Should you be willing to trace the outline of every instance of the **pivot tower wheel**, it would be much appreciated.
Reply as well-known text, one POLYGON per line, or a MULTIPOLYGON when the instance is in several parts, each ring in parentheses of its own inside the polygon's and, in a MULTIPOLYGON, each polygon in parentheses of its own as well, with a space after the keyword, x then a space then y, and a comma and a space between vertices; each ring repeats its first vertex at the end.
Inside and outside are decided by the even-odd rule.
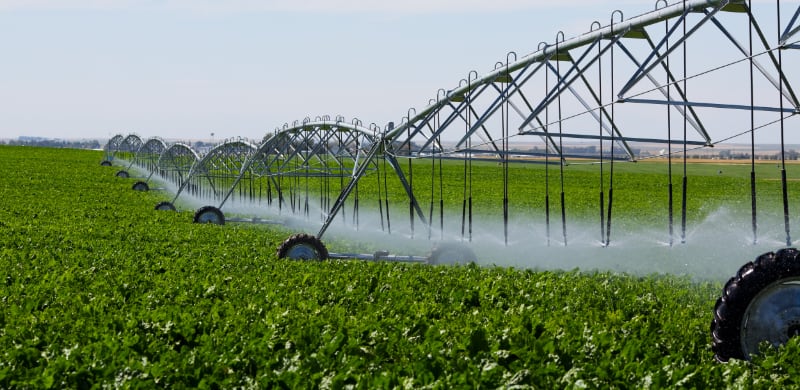
POLYGON ((299 233, 291 236, 287 239, 278 247, 277 254, 278 258, 285 258, 299 260, 324 260, 328 258, 329 254, 324 244, 315 236, 303 233, 299 233))
POLYGON ((167 201, 162 201, 155 206, 155 210, 162 211, 176 211, 176 208, 171 202, 167 201))
POLYGON ((125 170, 121 170, 116 173, 116 177, 124 178, 128 178, 130 177, 129 173, 125 170))
POLYGON ((137 182, 133 184, 132 189, 135 191, 140 191, 145 192, 149 191, 149 186, 146 182, 142 181, 137 181, 137 182))
POLYGON ((204 206, 199 209, 195 212, 194 219, 194 223, 210 223, 218 225, 225 225, 225 219, 224 215, 220 209, 216 207, 212 206, 204 206))
POLYGON ((464 244, 455 242, 443 242, 434 246, 428 259, 428 264, 434 265, 441 264, 460 264, 476 262, 477 258, 473 251, 464 244))
POLYGON ((103 160, 100 164, 102 166, 108 166, 108 167, 112 166, 112 165, 111 161, 107 160, 103 160))
POLYGON ((714 315, 711 325, 712 347, 717 360, 724 362, 732 358, 749 360, 751 356, 758 353, 759 344, 766 342, 774 346, 782 345, 792 337, 800 335, 800 258, 800 251, 792 248, 762 254, 754 262, 749 262, 740 268, 735 276, 726 283, 721 296, 715 304, 714 315))

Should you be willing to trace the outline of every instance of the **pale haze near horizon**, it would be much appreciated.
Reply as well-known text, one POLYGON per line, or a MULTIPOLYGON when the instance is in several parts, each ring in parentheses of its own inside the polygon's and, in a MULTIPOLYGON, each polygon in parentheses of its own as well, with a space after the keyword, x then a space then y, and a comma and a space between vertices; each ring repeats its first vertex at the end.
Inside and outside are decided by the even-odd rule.
POLYGON ((521 0, 376 2, 363 0, 267 1, 236 0, 223 2, 178 0, 125 1, 91 0, 0 0, 0 49, 3 54, 0 70, 0 138, 31 136, 68 139, 103 139, 119 133, 136 133, 144 137, 159 136, 168 139, 202 139, 240 137, 259 139, 281 125, 308 117, 340 115, 383 126, 390 121, 399 122, 409 109, 425 107, 440 88, 451 89, 473 69, 483 75, 512 50, 520 56, 534 52, 540 42, 553 42, 559 30, 568 38, 587 32, 593 21, 608 24, 615 9, 622 10, 626 19, 654 9, 655 1, 525 1, 521 0))

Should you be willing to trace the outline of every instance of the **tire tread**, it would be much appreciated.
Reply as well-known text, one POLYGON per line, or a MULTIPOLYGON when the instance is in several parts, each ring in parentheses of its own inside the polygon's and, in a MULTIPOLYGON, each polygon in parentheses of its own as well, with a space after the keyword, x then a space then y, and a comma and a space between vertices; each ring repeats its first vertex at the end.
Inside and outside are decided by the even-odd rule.
POLYGON ((306 243, 312 245, 320 256, 319 260, 326 260, 329 256, 329 252, 323 243, 316 236, 305 233, 297 233, 284 240, 279 246, 276 253, 278 258, 286 258, 287 255, 290 249, 296 245, 302 243, 306 243))
POLYGON ((772 252, 764 253, 751 262, 744 264, 725 284, 721 295, 715 303, 710 330, 712 342, 712 350, 717 361, 726 362, 732 359, 749 359, 744 354, 741 343, 741 327, 744 316, 749 304, 763 288, 784 278, 796 276, 800 276, 800 264, 797 260, 799 252, 794 248, 787 248, 772 252))

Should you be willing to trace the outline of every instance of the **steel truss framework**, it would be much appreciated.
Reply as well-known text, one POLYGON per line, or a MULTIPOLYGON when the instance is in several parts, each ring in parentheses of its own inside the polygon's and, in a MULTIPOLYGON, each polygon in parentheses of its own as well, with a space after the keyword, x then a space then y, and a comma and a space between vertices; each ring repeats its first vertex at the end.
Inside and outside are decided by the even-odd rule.
POLYGON ((157 164, 157 168, 163 178, 171 182, 180 188, 188 177, 193 167, 200 159, 196 151, 186 144, 178 142, 171 145, 160 155, 157 164))
POLYGON ((147 182, 156 175, 179 186, 187 177, 192 168, 200 159, 196 151, 189 145, 182 143, 169 144, 161 138, 154 137, 144 141, 136 134, 123 135, 119 134, 111 138, 104 147, 104 162, 112 162, 115 157, 127 162, 127 170, 135 166, 147 172, 147 182))
POLYGON ((107 143, 104 147, 104 161, 109 163, 113 160, 116 153, 119 149, 121 144, 124 139, 124 135, 119 134, 112 137, 107 143))
MULTIPOLYGON (((222 199, 227 189, 232 187, 234 182, 246 163, 258 147, 246 139, 233 139, 224 141, 210 150, 193 165, 185 179, 181 183, 171 203, 175 203, 182 193, 186 191, 193 196, 208 201, 218 201, 222 199)), ((173 160, 173 167, 186 162, 185 160, 180 162, 173 160)))
MULTIPOLYGON (((225 223, 221 207, 238 199, 260 202, 309 217, 313 195, 318 195, 322 225, 316 237, 302 233, 291 236, 278 247, 278 256, 297 259, 364 258, 441 263, 476 259, 465 246, 435 246, 429 257, 391 256, 384 250, 370 255, 330 254, 319 239, 339 215, 344 219, 348 198, 353 206, 353 223, 358 228, 359 184, 370 173, 378 178, 377 194, 381 225, 389 225, 388 174, 397 178, 408 201, 409 224, 412 237, 416 220, 432 236, 436 214, 443 233, 445 213, 459 208, 445 205, 443 181, 453 179, 461 185, 461 239, 472 241, 473 203, 487 190, 473 187, 473 164, 498 166, 502 176, 503 236, 509 244, 509 182, 527 179, 510 176, 510 164, 544 163, 546 235, 550 245, 550 169, 554 178, 552 191, 560 195, 561 242, 567 246, 567 221, 565 209, 565 166, 590 163, 599 171, 600 239, 605 246, 611 242, 614 164, 654 157, 639 152, 638 144, 657 145, 662 148, 656 157, 668 159, 669 245, 673 245, 673 203, 680 203, 680 241, 686 240, 687 162, 690 151, 733 141, 750 145, 753 242, 758 240, 755 142, 779 144, 785 245, 792 246, 786 167, 786 136, 800 109, 794 85, 799 67, 788 62, 799 47, 800 7, 794 2, 789 13, 782 13, 780 0, 771 5, 738 0, 689 0, 670 5, 664 0, 656 2, 655 10, 626 20, 620 10, 612 12, 609 24, 593 23, 588 33, 568 40, 559 32, 554 43, 540 43, 537 51, 521 58, 511 52, 484 77, 473 71, 452 90, 441 89, 420 112, 411 109, 396 128, 392 122, 385 129, 321 117, 285 125, 257 146, 244 140, 225 141, 200 158, 185 144, 143 143, 137 135, 113 137, 106 146, 106 164, 119 157, 151 170, 176 172, 167 179, 181 182, 173 203, 185 188, 202 199, 215 201, 220 207, 206 206, 195 212, 195 222, 225 223), (463 160, 463 178, 444 177, 442 160, 463 160), (679 201, 673 199, 673 158, 683 162, 679 201), (588 152, 572 150, 565 140, 596 143, 588 152), (420 184, 414 185, 414 171, 429 167, 420 184), (429 200, 427 219, 418 199, 429 200), (158 164, 152 164, 160 150, 158 164)), ((718 361, 750 357, 765 341, 777 346, 797 335, 798 253, 795 248, 767 253, 740 268, 715 304, 711 326, 712 348, 718 361)))
MULTIPOLYGON (((378 172, 377 161, 373 158, 366 165, 362 163, 378 138, 380 128, 373 124, 365 128, 357 118, 349 122, 340 116, 332 120, 326 115, 314 119, 308 118, 285 125, 266 137, 260 145, 247 147, 247 156, 231 165, 218 165, 217 170, 220 174, 212 179, 194 179, 199 176, 208 176, 200 163, 194 170, 189 181, 198 193, 209 192, 209 188, 226 189, 222 191, 211 190, 217 211, 232 202, 246 205, 262 205, 276 209, 279 215, 283 213, 301 215, 308 219, 314 214, 323 222, 332 214, 339 214, 347 221, 344 198, 339 197, 347 183, 357 174, 353 171, 358 168, 368 172, 378 172)), ((358 181, 352 183, 356 194, 351 202, 353 207, 352 224, 358 224, 358 181)), ((216 148, 220 156, 241 155, 237 146, 233 151, 230 145, 216 148)), ((387 160, 399 177, 403 177, 399 165, 390 156, 387 160)), ((408 196, 414 198, 410 188, 406 186, 408 196)))
POLYGON ((251 201, 265 199, 270 206, 275 199, 279 211, 288 208, 294 213, 303 213, 308 217, 313 200, 308 186, 314 186, 314 192, 319 196, 319 211, 327 210, 331 203, 331 180, 338 179, 341 183, 345 178, 349 178, 353 169, 376 140, 375 129, 363 128, 358 120, 348 123, 340 117, 333 121, 326 117, 319 117, 314 120, 307 118, 301 122, 296 122, 275 131, 273 135, 268 136, 245 166, 233 186, 219 204, 220 209, 230 197, 237 187, 246 191, 251 201))
POLYGON ((138 152, 144 143, 138 135, 134 134, 129 134, 122 139, 115 151, 112 158, 122 160, 126 162, 130 165, 135 159, 138 152))
MULTIPOLYGON (((585 163, 588 159, 599 167, 599 186, 604 243, 610 243, 614 161, 650 158, 638 155, 636 144, 663 144, 662 157, 670 158, 670 243, 673 235, 672 157, 685 159, 690 151, 732 140, 753 143, 757 134, 762 143, 768 137, 783 148, 785 126, 800 110, 789 67, 784 66, 783 53, 799 47, 796 41, 800 8, 793 4, 790 15, 777 13, 774 5, 752 10, 748 1, 709 1, 657 2, 654 11, 625 20, 621 11, 612 12, 609 24, 593 23, 588 33, 568 40, 560 32, 553 43, 541 42, 536 52, 520 58, 512 52, 483 77, 473 70, 454 89, 441 89, 426 109, 409 111, 398 127, 390 127, 369 153, 370 158, 392 156, 414 159, 447 158, 469 161, 494 160, 504 166, 504 222, 508 222, 508 164, 535 161, 559 167, 554 174, 559 176, 563 243, 568 242, 563 189, 564 167, 571 163, 585 163), (573 154, 563 145, 565 141, 596 142, 593 154, 573 154), (512 142, 541 145, 526 151, 512 150, 512 142)), ((683 176, 680 239, 685 241, 686 221, 685 211, 687 178, 683 176)), ((785 204, 786 236, 789 243, 788 208, 785 204)), ((321 236, 335 215, 331 215, 316 236, 321 236)), ((358 170, 351 182, 357 182, 365 171, 358 170)), ((431 227, 422 214, 417 214, 420 222, 431 227)), ((353 185, 347 186, 341 197, 346 198, 353 185)), ((412 197, 410 208, 418 208, 412 197)), ((752 214, 755 234, 755 206, 752 214)), ((467 202, 472 203, 470 187, 467 202)))
MULTIPOLYGON (((420 184, 414 185, 412 160, 464 160, 464 192, 462 221, 472 220, 473 189, 471 168, 474 161, 495 161, 503 168, 503 222, 509 219, 509 164, 541 162, 561 186, 546 190, 545 203, 549 231, 551 190, 559 196, 563 244, 567 243, 564 187, 566 165, 592 163, 599 169, 598 187, 603 243, 610 243, 615 163, 655 157, 639 153, 639 145, 662 145, 661 157, 669 159, 669 198, 670 243, 673 235, 673 203, 680 208, 680 240, 685 240, 687 183, 685 163, 680 187, 681 199, 672 200, 673 159, 685 161, 690 151, 732 141, 754 145, 757 136, 760 142, 780 143, 783 158, 785 128, 794 119, 800 107, 793 83, 795 67, 783 64, 797 47, 800 9, 796 4, 783 14, 777 6, 759 3, 757 10, 747 1, 693 0, 671 4, 658 0, 653 11, 627 19, 620 10, 612 13, 608 23, 594 22, 586 34, 567 40, 561 32, 552 43, 540 42, 536 52, 519 58, 512 52, 483 77, 473 70, 452 89, 440 89, 424 110, 410 110, 398 125, 362 127, 359 121, 348 123, 342 118, 317 117, 285 125, 256 145, 240 140, 223 142, 194 164, 188 176, 179 175, 180 187, 173 201, 186 189, 221 206, 237 199, 262 202, 308 216, 310 212, 310 185, 318 186, 320 218, 324 221, 316 237, 321 237, 349 202, 358 205, 358 183, 366 174, 394 172, 407 196, 412 235, 415 222, 432 230, 434 206, 423 212, 419 200, 420 184), (564 142, 594 142, 590 152, 576 151, 564 142), (377 169, 386 162, 390 169, 377 169)), ((133 150, 137 138, 117 136, 108 142, 107 154, 133 150)), ((786 238, 790 243, 785 172, 783 168, 786 238)), ((753 230, 756 235, 756 209, 753 201, 753 230)), ((185 168, 189 163, 171 163, 185 168)))
POLYGON ((158 168, 158 162, 161 156, 167 148, 166 142, 159 138, 151 138, 144 142, 135 153, 134 157, 130 162, 128 169, 129 169, 135 165, 149 173, 147 180, 149 180, 152 175, 157 173, 160 175, 164 175, 158 168))

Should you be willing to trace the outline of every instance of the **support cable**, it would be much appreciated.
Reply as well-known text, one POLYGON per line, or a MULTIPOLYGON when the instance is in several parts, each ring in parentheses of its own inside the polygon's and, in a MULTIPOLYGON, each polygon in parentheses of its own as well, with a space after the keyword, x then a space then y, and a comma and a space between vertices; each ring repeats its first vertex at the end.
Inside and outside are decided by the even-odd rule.
MULTIPOLYGON (((601 109, 599 117, 599 131, 598 135, 599 143, 599 197, 600 229, 600 241, 604 243, 605 231, 605 220, 604 167, 603 136, 604 124, 603 120, 604 116, 601 109)), ((598 91, 599 97, 598 102, 602 107, 603 91, 603 85, 602 60, 598 60, 598 91)), ((598 45, 598 57, 600 57, 602 53, 602 49, 600 45, 598 45)), ((599 26, 599 22, 595 22, 598 26, 599 26)))
MULTIPOLYGON (((615 113, 616 100, 614 86, 615 88, 615 45, 610 48, 610 74, 611 92, 612 100, 610 109, 611 119, 611 129, 609 173, 608 197, 606 227, 606 234, 604 246, 610 246, 610 241, 612 218, 613 194, 614 163, 615 159, 615 141, 616 131, 612 131, 616 128, 615 113)), ((621 11, 617 10, 611 14, 610 32, 613 37, 614 31, 614 15, 619 13, 621 22, 624 17, 621 11)))
MULTIPOLYGON (((565 159, 563 155, 563 137, 561 137, 562 131, 562 116, 561 93, 562 84, 560 81, 557 86, 558 90, 557 105, 559 122, 558 120, 559 134, 560 163, 559 165, 560 169, 559 173, 560 177, 560 197, 561 207, 562 233, 564 246, 568 245, 567 244, 566 210, 565 203, 564 180, 564 171, 565 159)), ((556 57, 559 58, 559 44, 564 38, 563 32, 559 32, 557 35, 556 44, 556 57), (562 37, 561 41, 558 40, 558 34, 562 37)), ((556 64, 557 71, 559 79, 561 78, 560 65, 560 60, 556 64)))
MULTIPOLYGON (((411 117, 410 112, 407 117, 409 123, 407 127, 407 146, 408 156, 407 154, 408 162, 408 176, 409 186, 413 194, 414 183, 413 178, 412 150, 411 139, 411 122, 410 124, 411 117)), ((414 202, 413 198, 409 198, 409 214, 410 220, 411 238, 415 237, 414 236, 414 202)))
MULTIPOLYGON (((341 136, 337 136, 338 146, 338 150, 342 151, 343 150, 347 150, 346 145, 344 141, 341 136)), ((344 173, 338 177, 340 177, 340 185, 339 189, 340 195, 344 191, 346 187, 344 181, 344 173)), ((347 220, 346 217, 346 207, 341 207, 342 222, 346 225, 347 220)))
MULTIPOLYGON (((353 223, 357 232, 359 229, 360 216, 359 209, 359 181, 356 181, 354 189, 355 193, 354 194, 353 217, 353 223)), ((356 154, 360 153, 361 146, 359 141, 360 137, 356 135, 355 142, 355 146, 356 154)), ((362 163, 368 166, 370 160, 366 160, 362 163)))
MULTIPOLYGON (((297 208, 299 208, 299 205, 297 201, 298 197, 297 198, 298 178, 300 176, 295 174, 290 180, 291 186, 290 185, 291 208, 293 214, 297 215, 297 208)), ((297 171, 299 170, 299 162, 295 155, 294 162, 294 170, 297 171)))
MULTIPOLYGON (((435 142, 431 144, 431 165, 430 194, 428 224, 428 240, 431 240, 432 236, 432 227, 434 219, 433 217, 435 196, 435 191, 436 165, 436 161, 435 148, 436 144, 435 142)), ((433 131, 435 135, 439 120, 439 111, 437 111, 433 120, 433 131)))
MULTIPOLYGON (((382 199, 383 192, 381 186, 381 170, 379 166, 377 160, 373 163, 375 164, 377 185, 379 211, 380 217, 381 231, 385 231, 385 225, 383 209, 383 197, 382 199)), ((376 135, 373 139, 379 139, 376 135)))
MULTIPOLYGON (((465 151, 463 153, 464 162, 463 171, 463 182, 462 205, 461 232, 462 242, 465 238, 466 230, 467 208, 468 180, 467 174, 468 172, 468 168, 467 153, 469 152, 465 151)), ((471 112, 467 111, 466 126, 465 134, 469 134, 471 116, 472 116, 471 112)), ((470 138, 468 138, 467 143, 467 150, 471 148, 469 141, 470 138)), ((466 99, 468 100, 469 96, 467 95, 466 99)))
POLYGON ((439 199, 440 233, 440 240, 444 240, 444 210, 443 187, 443 180, 442 161, 443 157, 442 155, 444 151, 441 141, 441 138, 438 139, 439 149, 438 161, 439 167, 439 199))
MULTIPOLYGON (((683 126, 683 166, 682 189, 682 204, 681 227, 681 242, 683 245, 686 241, 687 203, 687 189, 688 185, 687 168, 687 135, 688 119, 686 115, 684 115, 683 126)), ((687 68, 687 40, 683 39, 681 43, 683 54, 683 93, 688 101, 687 77, 688 73, 687 68)), ((682 19, 684 37, 686 37, 687 29, 686 18, 682 19)), ((687 3, 683 2, 684 11, 685 13, 687 3)))
MULTIPOLYGON (((674 185, 673 180, 672 159, 673 155, 672 151, 671 112, 672 108, 668 105, 666 106, 667 114, 667 129, 668 151, 668 238, 669 246, 672 247, 674 243, 674 195, 673 191, 674 185)), ((671 81, 669 72, 667 72, 666 79, 667 77, 666 94, 667 101, 671 101, 671 81)), ((666 51, 670 52, 669 38, 668 35, 665 39, 666 51)), ((665 20, 665 34, 669 34, 669 20, 665 20)), ((669 68, 670 58, 669 53, 665 60, 665 65, 668 70, 669 68)))
POLYGON ((317 192, 319 205, 319 213, 320 221, 324 222, 327 210, 326 197, 327 196, 326 189, 329 178, 334 174, 335 168, 332 167, 330 163, 332 152, 330 142, 332 138, 330 134, 334 132, 331 131, 319 140, 320 144, 324 145, 322 155, 318 157, 322 166, 322 177, 316 181, 318 188, 317 192))
MULTIPOLYGON (((509 142, 508 138, 509 132, 508 124, 509 118, 509 104, 508 102, 509 96, 502 96, 505 102, 501 108, 501 130, 503 153, 502 159, 503 179, 503 210, 504 232, 504 244, 508 246, 508 204, 509 200, 508 193, 508 180, 509 176, 508 169, 508 162, 509 142)), ((508 58, 507 56, 506 69, 506 74, 508 74, 508 58)))
MULTIPOLYGON (((461 206, 461 240, 468 239, 471 241, 471 237, 467 238, 467 219, 472 220, 472 215, 467 216, 467 208, 472 209, 472 189, 470 185, 470 181, 469 174, 472 169, 469 152, 472 148, 472 138, 469 131, 472 126, 472 110, 466 109, 467 117, 465 122, 464 135, 467 139, 467 149, 463 151, 464 165, 464 187, 461 206)), ((464 102, 465 106, 469 107, 470 101, 470 96, 472 77, 467 75, 467 92, 465 93, 464 102)), ((471 221, 469 229, 471 231, 471 221)))
MULTIPOLYGON (((550 148, 549 139, 550 141, 549 127, 550 123, 549 118, 549 104, 545 108, 545 125, 544 130, 548 135, 545 139, 545 213, 546 235, 547 246, 549 247, 551 242, 550 223, 550 204, 549 193, 550 195, 549 186, 549 162, 550 148)), ((549 91, 549 72, 545 72, 545 92, 549 91)))
POLYGON ((305 217, 307 221, 310 215, 309 202, 309 181, 310 177, 309 176, 310 172, 309 164, 308 160, 309 156, 306 156, 304 162, 306 175, 305 173, 305 193, 304 208, 303 212, 305 217))
POLYGON ((283 177, 282 175, 278 175, 276 183, 276 188, 278 199, 278 208, 279 216, 283 215, 282 214, 284 201, 283 194, 282 185, 283 181, 283 177))
MULTIPOLYGON (((473 161, 472 152, 470 151, 468 154, 469 182, 468 205, 468 241, 472 243, 473 237, 473 161)), ((468 140, 468 148, 471 150, 473 146, 472 145, 472 137, 470 136, 468 140)), ((471 104, 471 100, 468 104, 471 104)))
MULTIPOLYGON (((465 163, 464 168, 465 201, 462 206, 462 241, 464 238, 464 220, 466 215, 467 233, 467 241, 472 243, 473 235, 473 171, 472 150, 473 146, 471 132, 473 111, 471 108, 471 92, 465 93, 465 104, 468 108, 466 126, 465 130, 467 138, 467 148, 464 152, 465 163)), ((470 72, 467 78, 468 91, 471 91, 472 78, 473 72, 470 72)))
MULTIPOLYGON (((388 181, 387 177, 388 177, 386 166, 386 157, 385 155, 382 157, 383 182, 385 198, 386 223, 388 233, 392 234, 391 227, 389 200, 388 181)), ((383 137, 381 137, 381 142, 384 142, 383 137)), ((384 153, 385 154, 385 144, 384 146, 384 153)))
MULTIPOLYGON (((786 245, 791 247, 790 219, 789 214, 788 191, 785 156, 785 122, 781 114, 780 127, 781 149, 781 171, 784 224, 786 236, 786 245)), ((778 43, 780 46, 781 36, 781 13, 780 0, 776 0, 777 6, 777 19, 778 43)), ((783 93, 784 87, 784 77, 779 77, 779 90, 780 108, 782 113, 784 105, 783 93)), ((782 74, 782 50, 778 49, 778 71, 782 74)))
POLYGON ((750 103, 751 107, 750 114, 750 141, 751 167, 750 178, 751 212, 751 222, 753 237, 753 245, 756 245, 758 240, 757 229, 757 200, 755 162, 755 111, 753 108, 755 104, 754 72, 755 68, 754 59, 752 55, 753 51, 753 27, 752 0, 748 0, 749 49, 750 93, 750 103))
POLYGON ((352 222, 357 232, 359 229, 360 214, 359 213, 359 187, 357 182, 354 188, 353 218, 352 216, 353 221, 352 222))

